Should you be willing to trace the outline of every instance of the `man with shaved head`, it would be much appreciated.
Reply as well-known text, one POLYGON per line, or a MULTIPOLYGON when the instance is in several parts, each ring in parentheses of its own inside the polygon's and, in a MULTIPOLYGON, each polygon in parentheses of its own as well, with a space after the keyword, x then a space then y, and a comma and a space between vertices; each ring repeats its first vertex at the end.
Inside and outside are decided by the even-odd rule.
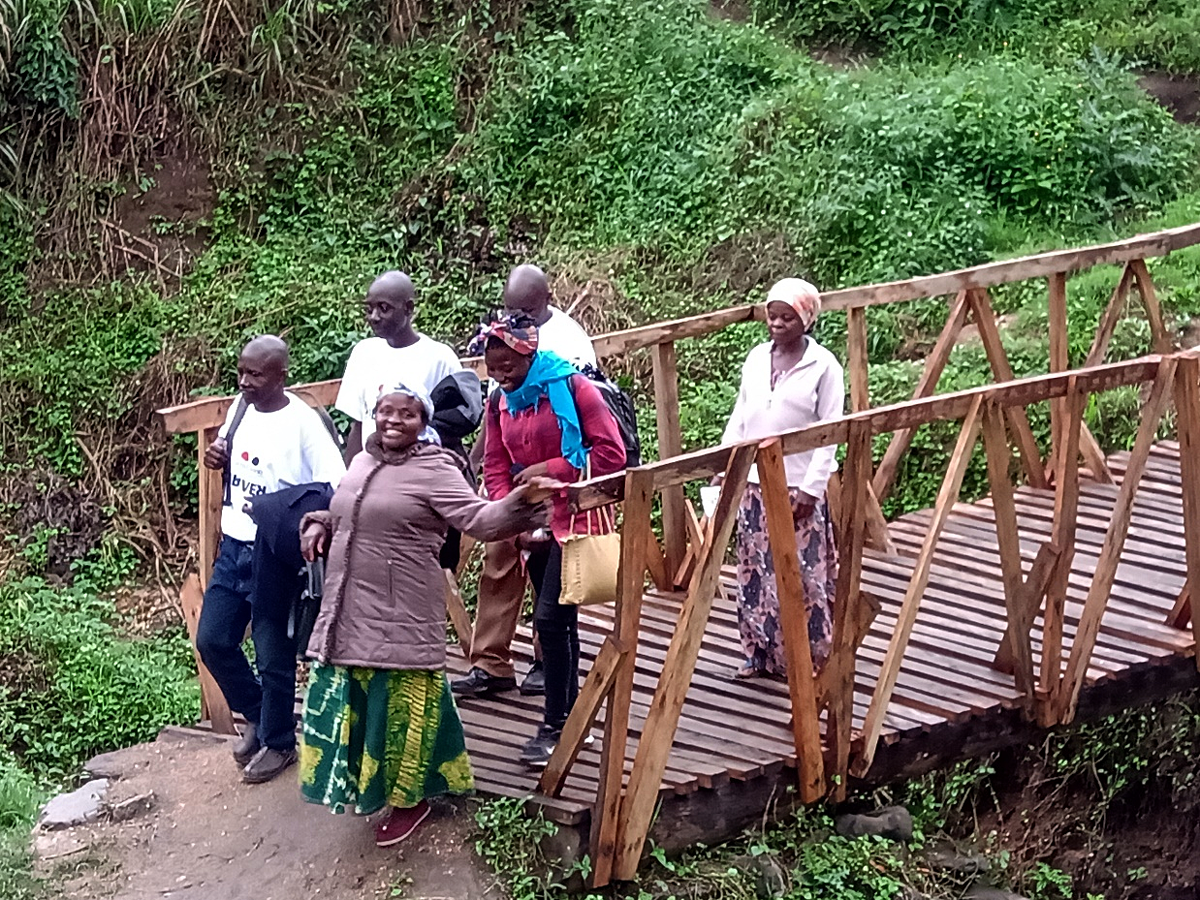
MULTIPOLYGON (((471 669, 468 675, 452 683, 452 691, 463 697, 480 697, 513 689, 516 684, 511 648, 523 605, 527 577, 520 563, 520 550, 514 540, 488 543, 479 590, 477 612, 470 655, 471 669)), ((548 279, 542 269, 530 263, 513 268, 505 284, 503 299, 506 313, 528 315, 538 326, 538 349, 551 351, 579 367, 597 364, 590 337, 573 318, 553 305, 548 279)), ((540 659, 540 648, 535 638, 535 662, 520 687, 522 694, 535 695, 544 692, 544 679, 540 659)), ((473 449, 472 458, 477 468, 481 460, 487 426, 486 416, 483 430, 473 449)))
POLYGON ((345 459, 348 463, 361 449, 374 430, 373 408, 383 384, 403 383, 414 388, 419 387, 431 396, 442 379, 463 369, 453 348, 415 331, 414 324, 415 312, 414 287, 408 275, 399 271, 389 271, 376 278, 368 289, 364 303, 366 318, 375 336, 360 341, 351 352, 337 397, 335 406, 353 421, 347 440, 345 459))
POLYGON ((231 405, 226 421, 204 455, 205 466, 225 472, 225 494, 221 517, 222 539, 206 591, 196 637, 197 650, 231 707, 247 719, 246 731, 233 750, 246 782, 258 783, 270 780, 295 762, 295 642, 287 636, 286 620, 251 614, 254 591, 253 552, 258 528, 249 511, 255 498, 289 487, 319 483, 335 487, 345 471, 338 448, 316 411, 285 389, 288 371, 288 345, 276 336, 263 335, 248 342, 238 360, 239 399, 231 405), (241 648, 247 625, 251 623, 258 676, 252 670, 241 648))

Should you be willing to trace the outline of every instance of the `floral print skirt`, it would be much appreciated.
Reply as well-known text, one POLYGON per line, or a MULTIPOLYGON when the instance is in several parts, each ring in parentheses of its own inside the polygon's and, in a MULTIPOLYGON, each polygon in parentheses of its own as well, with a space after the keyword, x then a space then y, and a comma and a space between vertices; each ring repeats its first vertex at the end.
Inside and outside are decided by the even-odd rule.
POLYGON ((389 670, 314 664, 305 701, 300 748, 300 778, 302 795, 310 802, 326 804, 339 813, 350 807, 360 814, 370 814, 386 806, 408 808, 431 796, 466 793, 473 789, 473 776, 465 745, 463 730, 444 671, 389 670))
MULTIPOLYGON (((761 486, 750 482, 738 511, 737 570, 739 593, 738 615, 740 638, 748 666, 771 674, 786 675, 786 662, 774 565, 769 543, 761 486)), ((820 669, 831 652, 833 602, 836 591, 838 564, 828 500, 822 495, 809 516, 799 522, 795 534, 800 562, 804 599, 809 619, 808 630, 814 667, 820 669)), ((793 502, 800 491, 792 489, 789 493, 793 502)))

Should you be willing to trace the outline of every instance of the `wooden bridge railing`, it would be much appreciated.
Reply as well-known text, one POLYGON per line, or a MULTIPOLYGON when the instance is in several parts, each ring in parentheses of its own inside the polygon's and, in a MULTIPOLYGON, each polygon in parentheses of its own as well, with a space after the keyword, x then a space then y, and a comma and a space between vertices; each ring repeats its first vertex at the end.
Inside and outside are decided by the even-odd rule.
POLYGON ((1159 424, 1172 399, 1176 408, 1183 476, 1188 592, 1200 573, 1200 354, 1182 353, 1045 375, 861 412, 756 442, 704 450, 571 487, 572 503, 580 511, 623 500, 622 553, 614 629, 602 646, 539 788, 556 797, 602 706, 606 706, 599 791, 593 814, 591 850, 595 885, 635 875, 717 587, 717 581, 751 464, 758 462, 771 549, 777 570, 800 798, 844 797, 849 776, 864 776, 870 768, 944 525, 957 499, 973 449, 982 434, 987 460, 1005 598, 1007 630, 993 667, 1012 674, 1028 715, 1046 727, 1072 721, 1130 524, 1134 498, 1159 424), (868 525, 860 511, 871 479, 871 437, 901 432, 932 421, 963 422, 909 581, 862 727, 852 733, 855 657, 875 611, 860 587, 868 525), (644 584, 655 548, 649 514, 654 494, 725 473, 717 510, 702 529, 696 563, 636 749, 632 771, 623 777, 644 584), (1064 610, 1074 554, 1084 409, 1091 394, 1131 385, 1149 385, 1138 430, 1069 652, 1063 646, 1064 610), (838 535, 840 561, 831 657, 819 675, 814 676, 783 462, 783 456, 831 444, 846 445, 838 535), (1051 534, 1027 569, 1022 564, 1012 486, 1013 443, 1021 449, 1011 413, 1047 400, 1059 407, 1050 455, 1055 501, 1051 534), (1033 625, 1041 612, 1041 671, 1035 671, 1032 647, 1033 625), (820 712, 827 712, 824 741, 819 730, 820 712))

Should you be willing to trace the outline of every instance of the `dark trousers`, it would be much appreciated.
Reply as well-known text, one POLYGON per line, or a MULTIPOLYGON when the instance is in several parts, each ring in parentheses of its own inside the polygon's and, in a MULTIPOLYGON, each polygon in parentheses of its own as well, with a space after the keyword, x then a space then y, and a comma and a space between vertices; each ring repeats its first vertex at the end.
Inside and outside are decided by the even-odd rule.
POLYGON ((578 670, 580 653, 576 605, 560 605, 562 551, 557 541, 552 541, 531 553, 526 566, 537 594, 534 610, 534 624, 540 640, 545 681, 545 702, 544 723, 551 728, 561 729, 566 721, 579 692, 578 670))
POLYGON ((259 740, 272 749, 287 751, 295 747, 294 709, 296 650, 294 640, 288 637, 288 611, 272 606, 252 610, 254 590, 253 565, 254 544, 223 537, 206 592, 196 639, 198 654, 217 682, 231 709, 241 714, 257 727, 259 740), (241 647, 246 628, 251 622, 258 677, 254 673, 241 647))

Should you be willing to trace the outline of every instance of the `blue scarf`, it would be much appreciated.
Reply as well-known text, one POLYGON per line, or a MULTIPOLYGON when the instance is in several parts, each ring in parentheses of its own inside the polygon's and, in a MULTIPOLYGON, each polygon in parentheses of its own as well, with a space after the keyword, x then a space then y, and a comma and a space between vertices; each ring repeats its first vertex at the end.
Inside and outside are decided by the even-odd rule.
POLYGON ((561 444, 562 455, 572 466, 581 471, 585 469, 587 458, 578 412, 570 382, 572 376, 579 374, 579 370, 565 359, 550 351, 539 351, 534 354, 530 370, 522 385, 514 391, 503 393, 511 416, 530 407, 535 408, 543 395, 548 397, 562 433, 561 444))

